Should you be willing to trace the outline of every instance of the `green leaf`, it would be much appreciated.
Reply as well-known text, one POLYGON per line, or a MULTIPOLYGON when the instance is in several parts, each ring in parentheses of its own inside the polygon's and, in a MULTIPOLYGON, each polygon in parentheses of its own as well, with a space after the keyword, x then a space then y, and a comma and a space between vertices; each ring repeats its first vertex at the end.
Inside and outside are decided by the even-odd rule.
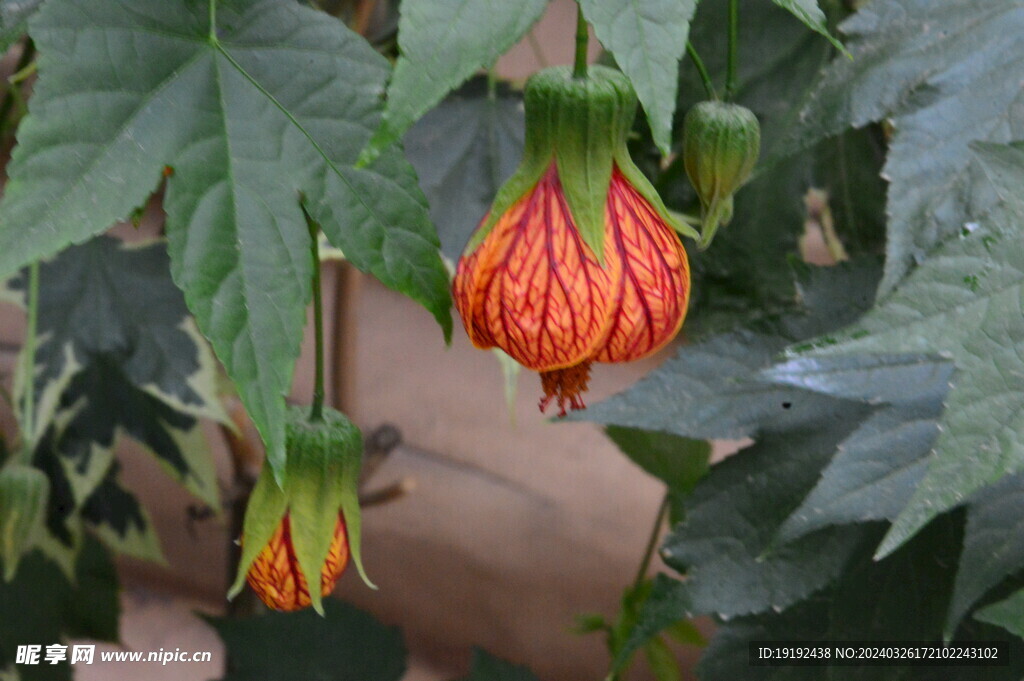
MULTIPOLYGON (((937 676, 935 668, 921 667, 749 667, 748 643, 757 640, 869 640, 886 642, 940 640, 949 591, 956 569, 956 559, 961 537, 962 519, 957 515, 946 514, 894 554, 879 562, 872 559, 870 548, 875 542, 864 543, 847 577, 827 591, 785 611, 732 620, 720 628, 697 668, 701 681, 781 681, 785 680, 828 681, 929 681, 940 678, 944 681, 1010 681, 1019 679, 1024 671, 1019 643, 1011 644, 1010 667, 943 667, 937 676)), ((956 642, 1006 640, 990 628, 969 627, 958 630, 956 642)))
POLYGON ((488 94, 487 78, 480 77, 472 80, 412 126, 404 138, 406 154, 418 173, 421 185, 429 201, 431 218, 437 226, 444 254, 453 261, 457 260, 474 230, 487 213, 498 189, 514 172, 522 156, 524 140, 524 115, 521 95, 502 84, 496 84, 493 95, 488 94))
POLYGON ((581 0, 580 6, 587 21, 591 23, 598 39, 615 57, 616 64, 630 80, 647 115, 655 143, 664 155, 670 154, 673 116, 675 110, 678 81, 679 62, 686 49, 690 23, 697 5, 695 0, 581 0))
POLYGON ((611 672, 616 674, 625 668, 635 651, 644 646, 661 632, 691 617, 692 605, 688 592, 682 583, 663 574, 659 574, 654 579, 645 598, 640 605, 612 661, 611 672))
POLYGON ((826 526, 895 518, 907 503, 926 469, 938 429, 938 423, 954 366, 944 359, 918 355, 878 356, 839 356, 828 360, 800 359, 773 366, 760 375, 777 383, 804 388, 827 395, 858 400, 878 406, 837 448, 836 453, 814 488, 780 528, 778 540, 789 541, 826 526))
POLYGON ((610 426, 604 431, 631 460, 651 475, 661 480, 668 486, 672 505, 671 524, 682 520, 681 511, 685 499, 699 480, 707 473, 712 446, 705 440, 695 440, 665 433, 610 426))
POLYGON ((791 13, 809 28, 825 37, 835 47, 846 55, 850 56, 846 49, 828 30, 825 14, 818 5, 817 0, 772 0, 777 5, 785 9, 791 13))
POLYGON ((684 520, 672 530, 661 551, 665 562, 687 576, 686 587, 694 613, 715 613, 730 617, 773 609, 781 610, 828 585, 843 573, 856 546, 863 538, 862 528, 854 526, 824 529, 783 545, 774 544, 780 526, 814 486, 821 472, 856 419, 847 418, 851 411, 862 417, 866 408, 836 401, 831 416, 832 428, 826 419, 805 430, 795 430, 760 438, 757 444, 723 461, 704 482, 698 485, 686 506, 684 520))
POLYGON ((5 51, 25 33, 27 21, 39 8, 44 0, 0 0, 0 51, 5 51))
POLYGON ((1024 346, 1024 322, 1019 301, 1024 289, 1024 250, 1017 247, 1024 222, 1024 203, 1018 190, 1024 181, 1024 146, 979 145, 974 152, 987 178, 986 192, 996 196, 991 211, 940 246, 895 292, 880 301, 878 307, 838 337, 821 344, 814 353, 913 352, 944 352, 950 355, 958 369, 927 474, 879 548, 879 556, 891 552, 937 514, 959 504, 974 491, 1024 467, 1024 397, 1024 366, 1021 359, 1024 346))
MULTIPOLYGON (((167 471, 207 504, 217 507, 219 495, 214 467, 198 417, 227 421, 217 394, 215 361, 209 347, 196 328, 182 296, 171 280, 165 245, 161 242, 127 245, 105 235, 69 249, 40 267, 35 383, 38 434, 52 428, 50 445, 58 452, 78 505, 87 498, 109 468, 118 434, 125 432, 148 447, 167 471)), ((7 284, 16 301, 23 306, 28 275, 24 272, 7 284)), ((16 403, 23 403, 24 380, 16 386, 16 403)))
POLYGON ((536 676, 525 667, 517 666, 496 657, 479 648, 474 648, 470 674, 457 681, 537 681, 536 676))
POLYGON ((379 95, 388 72, 386 60, 333 17, 295 3, 278 0, 245 0, 219 5, 214 27, 208 3, 167 3, 160 0, 49 0, 30 23, 40 53, 39 78, 28 116, 22 123, 0 214, 0 276, 104 229, 142 203, 167 172, 165 204, 173 275, 204 333, 210 340, 267 444, 270 461, 279 473, 284 459, 284 395, 289 391, 311 289, 311 263, 308 231, 299 201, 354 265, 425 305, 450 333, 448 281, 414 172, 396 148, 360 171, 350 167, 379 121, 379 95))
POLYGON ((382 121, 360 158, 360 163, 370 162, 387 147, 397 141, 416 120, 480 68, 489 68, 499 57, 525 34, 543 13, 548 0, 419 0, 402 4, 398 38, 400 55, 388 88, 388 100, 382 121))
POLYGON ((681 670, 674 654, 664 640, 660 638, 653 638, 644 647, 645 656, 656 680, 659 681, 681 681, 681 670))
POLYGON ((206 618, 226 645, 228 657, 227 672, 221 681, 269 681, 288 678, 327 681, 398 681, 406 670, 406 651, 399 629, 385 626, 363 611, 334 599, 326 599, 324 603, 325 617, 307 609, 296 613, 270 613, 245 619, 223 618, 206 618))
POLYGON ((790 428, 806 426, 822 418, 808 406, 825 403, 811 391, 771 383, 759 375, 785 347, 798 340, 821 334, 852 322, 870 307, 878 272, 877 264, 867 260, 829 268, 803 268, 801 290, 805 310, 789 315, 760 320, 743 329, 689 345, 626 391, 568 418, 618 425, 701 439, 755 437, 762 432, 785 432, 790 428))
POLYGON ((975 613, 975 619, 1001 627, 1019 637, 1024 638, 1024 590, 1020 590, 1003 600, 988 606, 975 613))
POLYGON ((813 97, 789 137, 788 146, 801 148, 850 126, 859 127, 873 121, 891 120, 893 132, 885 175, 890 179, 888 257, 880 292, 889 293, 918 261, 942 240, 957 233, 972 215, 977 216, 990 198, 978 188, 980 173, 967 145, 973 141, 1007 142, 1024 136, 1019 114, 1020 98, 1019 83, 1024 76, 1024 14, 1020 0, 881 0, 869 3, 843 25, 854 59, 837 59, 815 84, 813 97))
POLYGON ((76 560, 74 584, 69 581, 58 567, 37 552, 26 556, 15 580, 10 583, 0 582, 0 613, 17 613, 16 617, 7 616, 0 618, 0 670, 12 664, 23 681, 70 681, 72 667, 66 662, 58 664, 14 665, 18 645, 34 644, 43 646, 40 658, 45 654, 45 645, 67 642, 70 637, 117 641, 120 609, 117 576, 109 556, 98 541, 87 536, 76 560))
MULTIPOLYGON (((970 608, 993 587, 1006 577, 1019 571, 1024 563, 1024 475, 1018 474, 1007 477, 973 496, 968 507, 964 541, 946 625, 946 634, 951 635, 970 608)), ((982 621, 993 621, 981 616, 982 621)))

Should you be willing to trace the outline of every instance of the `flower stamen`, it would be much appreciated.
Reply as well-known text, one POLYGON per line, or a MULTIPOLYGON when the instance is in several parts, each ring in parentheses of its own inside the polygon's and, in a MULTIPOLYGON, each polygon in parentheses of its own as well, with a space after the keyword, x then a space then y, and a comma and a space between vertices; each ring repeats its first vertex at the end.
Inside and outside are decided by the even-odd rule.
POLYGON ((559 408, 559 418, 567 415, 566 404, 574 411, 586 409, 581 394, 587 391, 590 374, 591 361, 586 361, 566 368, 546 371, 540 373, 544 394, 539 403, 540 412, 544 412, 553 399, 559 408))

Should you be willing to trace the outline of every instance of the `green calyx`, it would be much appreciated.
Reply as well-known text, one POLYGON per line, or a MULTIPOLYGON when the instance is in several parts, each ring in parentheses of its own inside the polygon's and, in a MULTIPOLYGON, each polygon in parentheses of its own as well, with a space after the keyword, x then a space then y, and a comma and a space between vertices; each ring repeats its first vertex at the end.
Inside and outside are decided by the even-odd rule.
POLYGON ((3 562, 5 583, 14 580, 21 557, 34 547, 45 519, 50 489, 49 480, 43 472, 33 467, 20 464, 10 464, 0 470, 0 556, 3 562))
POLYGON ((465 250, 467 256, 481 243, 501 216, 534 187, 553 162, 574 223, 584 241, 603 263, 604 252, 605 208, 613 167, 617 166, 621 172, 652 205, 665 221, 681 232, 687 229, 671 216, 653 187, 628 155, 627 138, 636 115, 637 99, 627 78, 617 70, 595 65, 588 68, 588 77, 576 78, 569 66, 550 67, 537 72, 527 81, 524 93, 526 134, 523 160, 515 173, 498 191, 487 219, 474 234, 465 250))
POLYGON ((247 573, 253 562, 272 537, 286 512, 290 515, 292 544, 301 570, 306 579, 314 609, 323 615, 322 598, 318 586, 322 569, 327 557, 340 511, 344 518, 350 556, 364 582, 376 590, 366 575, 361 559, 361 515, 358 499, 358 484, 362 461, 362 436, 358 429, 344 414, 324 407, 321 420, 309 420, 306 408, 290 407, 287 412, 286 435, 286 479, 283 487, 278 486, 269 467, 265 465, 249 499, 243 526, 243 547, 235 581, 227 595, 231 599, 244 588, 247 573))
POLYGON ((683 143, 683 158, 686 172, 701 201, 702 209, 701 249, 709 246, 719 226, 729 224, 733 210, 733 195, 749 178, 760 154, 760 129, 756 116, 748 109, 736 104, 713 101, 705 101, 693 107, 684 118, 683 143))

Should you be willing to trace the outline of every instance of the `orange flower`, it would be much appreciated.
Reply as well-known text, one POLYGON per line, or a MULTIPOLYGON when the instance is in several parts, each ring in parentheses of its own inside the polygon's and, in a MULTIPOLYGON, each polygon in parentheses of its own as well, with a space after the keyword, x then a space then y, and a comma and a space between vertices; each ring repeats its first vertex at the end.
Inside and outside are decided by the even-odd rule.
MULTIPOLYGON (((583 409, 591 362, 623 362, 642 358, 664 347, 681 328, 687 309, 690 279, 687 255, 657 195, 629 159, 617 106, 628 110, 629 103, 621 104, 622 90, 613 90, 614 97, 596 98, 597 115, 565 116, 558 106, 559 88, 581 89, 587 85, 555 78, 542 75, 543 96, 535 95, 527 83, 527 160, 509 184, 515 191, 501 193, 459 261, 453 284, 453 297, 471 341, 479 348, 499 347, 523 366, 541 373, 544 395, 539 404, 542 411, 554 400, 564 416, 567 408, 583 409), (548 147, 565 146, 566 120, 593 121, 608 110, 611 150, 604 153, 608 180, 597 199, 597 228, 580 229, 578 217, 588 206, 565 188, 581 174, 591 181, 594 154, 580 154, 584 161, 548 147), (543 127, 545 116, 561 121, 557 135, 531 129, 530 124, 543 127), (539 177, 523 190, 522 176, 539 177), (543 106, 556 113, 540 116, 535 111, 543 106), (547 162, 538 167, 537 155, 547 162)), ((575 114, 590 94, 570 92, 575 114)), ((582 134, 588 141, 601 135, 582 134)))
MULTIPOLYGON (((258 555, 248 570, 247 581, 262 601, 271 609, 282 611, 297 611, 312 604, 307 580, 300 567, 292 540, 290 515, 286 513, 271 539, 258 555)), ((321 596, 325 597, 331 593, 349 561, 349 551, 343 515, 339 512, 332 542, 320 575, 320 586, 321 596)))

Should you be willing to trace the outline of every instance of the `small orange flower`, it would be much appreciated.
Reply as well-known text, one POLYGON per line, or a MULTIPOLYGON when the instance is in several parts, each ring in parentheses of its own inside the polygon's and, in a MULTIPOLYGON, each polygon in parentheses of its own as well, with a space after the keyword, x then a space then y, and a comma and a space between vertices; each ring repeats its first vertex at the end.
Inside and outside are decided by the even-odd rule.
POLYGON ((675 231, 653 204, 627 179, 616 162, 612 169, 604 209, 604 261, 603 265, 577 229, 556 164, 553 160, 535 185, 494 221, 486 216, 479 229, 490 229, 476 248, 460 258, 453 286, 454 300, 471 341, 479 348, 499 347, 523 366, 541 373, 544 395, 539 404, 542 411, 554 400, 564 417, 567 405, 573 409, 584 409, 581 393, 587 389, 591 362, 615 363, 639 359, 664 347, 681 328, 687 309, 690 278, 686 252, 675 231))
MULTIPOLYGON (((286 513, 270 540, 254 560, 247 573, 247 581, 262 601, 271 609, 282 611, 295 611, 311 606, 311 599, 307 580, 300 567, 292 540, 290 515, 286 513)), ((330 548, 320 574, 320 594, 325 597, 331 593, 349 561, 349 550, 343 514, 339 513, 330 548)))

